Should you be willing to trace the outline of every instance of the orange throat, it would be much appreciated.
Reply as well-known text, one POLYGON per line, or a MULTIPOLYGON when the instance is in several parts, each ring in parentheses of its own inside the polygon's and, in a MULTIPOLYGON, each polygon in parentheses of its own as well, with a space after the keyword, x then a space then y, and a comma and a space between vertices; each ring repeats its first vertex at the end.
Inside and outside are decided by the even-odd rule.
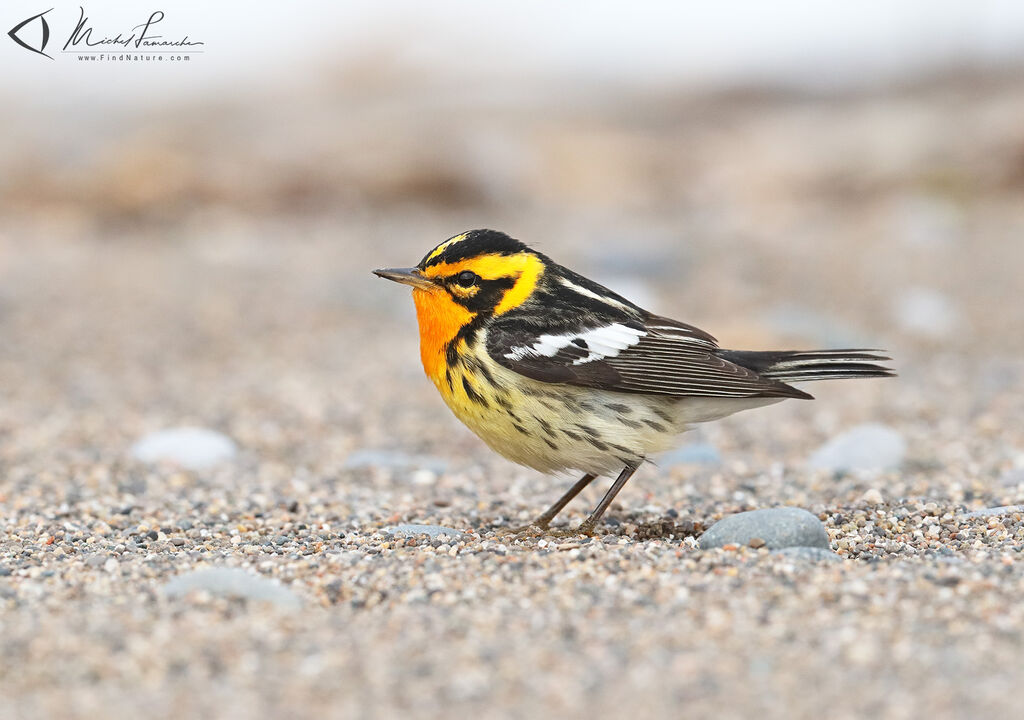
POLYGON ((447 367, 446 348, 462 328, 474 318, 475 314, 455 302, 442 290, 432 290, 413 288, 413 297, 417 313, 420 337, 420 351, 422 364, 428 377, 440 388, 444 382, 447 367))

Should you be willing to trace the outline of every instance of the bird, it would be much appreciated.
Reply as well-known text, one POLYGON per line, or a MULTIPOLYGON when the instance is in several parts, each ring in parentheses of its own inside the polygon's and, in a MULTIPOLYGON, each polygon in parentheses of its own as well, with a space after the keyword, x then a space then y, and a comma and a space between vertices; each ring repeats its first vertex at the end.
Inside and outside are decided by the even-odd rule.
POLYGON ((576 532, 591 535, 620 490, 649 456, 676 447, 679 435, 692 426, 791 398, 812 400, 812 396, 789 383, 830 379, 887 377, 896 374, 882 363, 891 359, 878 350, 746 351, 722 349, 712 335, 694 326, 649 312, 626 298, 556 262, 503 232, 480 228, 450 237, 429 251, 415 267, 374 269, 376 276, 410 286, 418 322, 422 368, 455 416, 497 453, 514 462, 547 473, 578 471, 584 475, 530 525, 544 532, 562 509, 600 475, 615 475, 614 482, 576 532))

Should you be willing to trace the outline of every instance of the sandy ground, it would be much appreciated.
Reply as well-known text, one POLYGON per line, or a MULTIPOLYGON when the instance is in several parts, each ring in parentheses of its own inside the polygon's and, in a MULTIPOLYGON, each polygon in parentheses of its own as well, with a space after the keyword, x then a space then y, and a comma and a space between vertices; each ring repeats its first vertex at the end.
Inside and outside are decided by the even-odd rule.
MULTIPOLYGON (((887 718, 1013 716, 1024 663, 1024 516, 1014 509, 969 517, 971 511, 1024 502, 1024 307, 1018 301, 1023 266, 1024 86, 995 80, 828 101, 737 97, 696 105, 673 101, 519 118, 467 111, 454 129, 444 104, 420 118, 431 148, 402 133, 371 163, 356 150, 374 123, 373 104, 332 136, 323 177, 310 175, 311 152, 294 168, 264 153, 253 160, 261 186, 218 179, 216 169, 239 160, 260 127, 180 147, 173 180, 149 189, 133 173, 160 152, 111 159, 88 188, 74 189, 80 165, 26 187, 6 181, 0 256, 0 717, 574 717, 669 716, 887 718), (412 264, 439 239, 478 225, 501 228, 660 312, 708 328, 726 346, 750 349, 864 344, 888 348, 901 375, 896 380, 815 384, 815 402, 788 402, 702 428, 681 441, 713 446, 720 461, 644 467, 624 490, 598 537, 510 537, 501 532, 545 508, 572 479, 543 477, 497 458, 451 417, 419 369, 412 307, 406 291, 369 275, 374 267, 412 264), (822 518, 839 561, 813 562, 748 548, 700 551, 695 537, 726 513, 778 505, 803 506, 822 518), (904 437, 908 451, 898 472, 837 475, 807 468, 806 458, 830 437, 865 421, 883 423, 904 437), (210 469, 189 470, 132 459, 131 445, 149 432, 185 425, 214 429, 237 442, 237 456, 210 469), (268 601, 167 591, 173 577, 210 567, 240 567, 278 583, 268 601), (381 531, 398 523, 436 523, 463 533, 451 538, 400 538, 381 531), (272 212, 246 212, 270 197, 286 197, 272 212)), ((564 520, 577 523, 602 492, 596 486, 571 506, 564 520)), ((316 127, 294 141, 316 145, 316 127)), ((8 168, 25 161, 8 146, 8 168)))

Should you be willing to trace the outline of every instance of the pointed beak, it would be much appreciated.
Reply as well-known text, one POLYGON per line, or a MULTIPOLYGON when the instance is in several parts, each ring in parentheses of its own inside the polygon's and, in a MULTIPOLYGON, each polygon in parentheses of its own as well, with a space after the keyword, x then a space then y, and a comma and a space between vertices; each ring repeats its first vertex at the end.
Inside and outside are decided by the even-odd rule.
POLYGON ((422 276, 417 268, 391 268, 374 270, 373 273, 380 277, 404 284, 425 289, 435 287, 434 283, 429 279, 422 276))

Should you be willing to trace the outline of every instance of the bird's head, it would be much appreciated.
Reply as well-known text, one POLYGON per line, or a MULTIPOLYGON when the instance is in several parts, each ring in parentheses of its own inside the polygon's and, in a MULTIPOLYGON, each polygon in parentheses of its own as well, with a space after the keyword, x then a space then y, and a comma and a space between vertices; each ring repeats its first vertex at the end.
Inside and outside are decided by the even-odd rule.
POLYGON ((506 234, 491 230, 473 230, 453 237, 437 245, 415 267, 374 270, 378 276, 412 286, 421 321, 425 314, 436 318, 457 317, 468 323, 471 319, 484 319, 505 313, 525 303, 538 287, 547 266, 547 259, 506 234))

